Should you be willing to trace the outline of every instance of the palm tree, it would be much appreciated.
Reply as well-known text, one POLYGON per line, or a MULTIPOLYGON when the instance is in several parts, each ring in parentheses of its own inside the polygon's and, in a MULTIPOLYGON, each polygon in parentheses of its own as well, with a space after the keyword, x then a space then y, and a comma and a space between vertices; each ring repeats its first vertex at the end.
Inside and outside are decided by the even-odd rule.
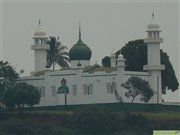
POLYGON ((47 57, 47 63, 46 68, 51 68, 49 67, 53 66, 53 72, 55 69, 55 64, 57 64, 61 67, 63 68, 68 67, 69 67, 69 54, 67 52, 67 47, 62 45, 60 41, 59 40, 59 36, 57 39, 54 37, 49 37, 51 38, 47 41, 47 45, 48 44, 50 45, 50 49, 48 50, 47 57))

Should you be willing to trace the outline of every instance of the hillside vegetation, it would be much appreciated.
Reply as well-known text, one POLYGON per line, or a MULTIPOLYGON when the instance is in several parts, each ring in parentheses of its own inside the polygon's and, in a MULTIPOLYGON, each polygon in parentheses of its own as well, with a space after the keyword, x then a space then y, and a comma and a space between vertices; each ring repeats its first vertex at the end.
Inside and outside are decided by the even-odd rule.
MULTIPOLYGON (((131 110, 126 106, 129 113, 127 114, 122 110, 117 110, 120 108, 114 108, 119 106, 119 104, 108 104, 106 105, 84 105, 72 107, 73 106, 61 107, 37 108, 27 109, 24 113, 12 112, 1 112, 0 117, 0 135, 140 135, 138 134, 145 135, 152 135, 152 131, 156 129, 157 130, 180 130, 180 112, 177 107, 177 111, 154 111, 148 112, 141 109, 135 111, 131 110)), ((136 107, 138 105, 134 104, 136 107)))

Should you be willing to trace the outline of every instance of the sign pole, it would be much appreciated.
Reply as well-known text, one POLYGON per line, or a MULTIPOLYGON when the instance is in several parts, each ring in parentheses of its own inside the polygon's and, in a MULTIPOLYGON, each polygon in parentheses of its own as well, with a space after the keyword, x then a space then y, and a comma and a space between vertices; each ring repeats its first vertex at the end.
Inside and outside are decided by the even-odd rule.
POLYGON ((67 106, 67 95, 65 91, 65 106, 67 106))

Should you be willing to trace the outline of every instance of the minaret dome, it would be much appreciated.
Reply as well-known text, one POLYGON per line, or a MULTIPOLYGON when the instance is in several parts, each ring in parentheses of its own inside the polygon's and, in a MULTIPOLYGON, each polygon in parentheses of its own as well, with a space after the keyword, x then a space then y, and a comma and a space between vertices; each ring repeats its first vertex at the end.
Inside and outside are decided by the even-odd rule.
POLYGON ((38 38, 47 38, 46 32, 45 31, 41 25, 41 20, 39 18, 39 24, 35 31, 34 30, 34 35, 33 39, 38 38))

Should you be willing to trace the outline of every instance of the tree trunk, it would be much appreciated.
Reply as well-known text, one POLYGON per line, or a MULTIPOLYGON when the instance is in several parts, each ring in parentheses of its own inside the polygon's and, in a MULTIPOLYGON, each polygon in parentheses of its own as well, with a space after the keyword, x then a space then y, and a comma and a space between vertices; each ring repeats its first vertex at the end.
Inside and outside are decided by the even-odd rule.
POLYGON ((134 96, 131 102, 132 103, 133 103, 135 98, 134 96))
POLYGON ((53 72, 55 69, 55 62, 53 62, 53 72))

